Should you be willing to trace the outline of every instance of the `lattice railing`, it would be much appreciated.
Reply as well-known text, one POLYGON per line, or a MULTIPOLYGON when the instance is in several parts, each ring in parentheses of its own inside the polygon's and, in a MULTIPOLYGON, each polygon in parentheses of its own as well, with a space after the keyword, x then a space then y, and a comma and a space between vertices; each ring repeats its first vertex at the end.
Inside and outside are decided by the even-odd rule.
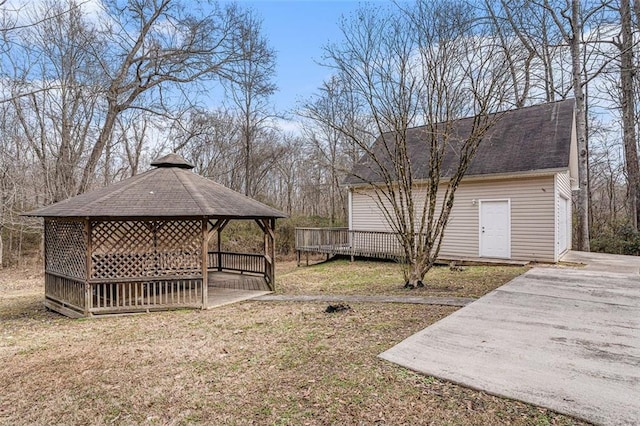
POLYGON ((45 219, 45 257, 46 261, 45 270, 56 274, 82 279, 86 279, 86 238, 83 221, 45 219))
POLYGON ((190 220, 176 221, 102 221, 92 222, 92 279, 106 279, 148 277, 201 275, 201 248, 202 234, 200 221, 190 220))

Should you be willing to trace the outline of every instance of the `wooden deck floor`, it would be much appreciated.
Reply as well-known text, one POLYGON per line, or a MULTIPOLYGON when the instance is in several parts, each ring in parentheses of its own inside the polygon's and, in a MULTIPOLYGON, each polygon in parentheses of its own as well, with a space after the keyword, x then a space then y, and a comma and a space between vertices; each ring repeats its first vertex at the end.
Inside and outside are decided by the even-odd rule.
POLYGON ((271 291, 264 277, 255 275, 226 272, 210 271, 208 274, 208 283, 209 287, 249 290, 271 291))
POLYGON ((207 309, 212 308, 249 299, 267 294, 271 292, 266 281, 263 277, 259 276, 227 272, 221 272, 214 271, 208 273, 208 298, 207 309))

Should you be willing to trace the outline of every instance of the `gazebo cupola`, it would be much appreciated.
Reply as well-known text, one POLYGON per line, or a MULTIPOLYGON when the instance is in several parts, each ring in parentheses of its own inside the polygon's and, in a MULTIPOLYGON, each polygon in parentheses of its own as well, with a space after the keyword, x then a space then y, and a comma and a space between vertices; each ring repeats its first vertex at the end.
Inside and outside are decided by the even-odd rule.
MULTIPOLYGON (((30 212, 25 215, 44 217, 45 271, 45 306, 69 316, 76 317, 115 313, 140 312, 186 307, 207 308, 209 289, 217 273, 230 272, 243 273, 243 278, 235 281, 246 288, 247 282, 255 289, 274 290, 275 219, 287 216, 279 211, 192 172, 193 166, 177 154, 169 154, 152 162, 151 170, 106 187, 30 212), (227 253, 221 250, 220 235, 230 220, 254 220, 264 233, 264 254, 227 253), (217 250, 209 251, 209 238, 214 232, 218 236, 217 250)), ((234 280, 226 279, 224 287, 234 287, 234 280)))

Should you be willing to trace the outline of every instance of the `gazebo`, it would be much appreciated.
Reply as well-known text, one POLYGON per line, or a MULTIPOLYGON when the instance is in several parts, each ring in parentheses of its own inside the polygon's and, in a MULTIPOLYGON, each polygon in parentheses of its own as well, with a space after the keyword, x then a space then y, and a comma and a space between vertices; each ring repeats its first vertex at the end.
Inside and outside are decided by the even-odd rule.
POLYGON ((275 219, 286 217, 283 213, 192 172, 193 166, 176 154, 169 154, 150 163, 155 168, 107 187, 86 193, 30 212, 25 215, 44 217, 45 307, 71 317, 87 317, 97 315, 142 312, 180 308, 208 308, 210 299, 220 288, 263 291, 274 291, 275 219), (231 220, 254 220, 264 233, 264 254, 222 252, 221 234, 231 220), (218 238, 213 251, 209 251, 209 241, 218 238))

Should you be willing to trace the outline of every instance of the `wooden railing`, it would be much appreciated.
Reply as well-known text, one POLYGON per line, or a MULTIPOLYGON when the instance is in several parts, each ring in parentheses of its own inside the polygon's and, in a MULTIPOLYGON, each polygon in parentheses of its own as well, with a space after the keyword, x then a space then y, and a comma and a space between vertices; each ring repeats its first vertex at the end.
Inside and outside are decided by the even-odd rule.
POLYGON ((232 252, 208 252, 208 270, 232 271, 253 273, 265 275, 267 270, 266 259, 264 255, 260 254, 234 253, 232 252))
POLYGON ((307 248, 314 248, 314 251, 321 250, 327 250, 331 253, 340 248, 345 248, 350 246, 350 231, 346 228, 296 228, 295 232, 296 250, 304 250, 307 248))
POLYGON ((158 309, 189 307, 202 307, 202 278, 176 278, 174 279, 157 279, 141 281, 121 282, 91 282, 92 296, 89 311, 94 314, 98 314, 122 312, 143 312, 158 309))
POLYGON ((54 302, 67 308, 83 313, 85 309, 85 285, 84 281, 59 275, 48 271, 45 275, 45 298, 54 302))
POLYGON ((400 259, 404 257, 404 252, 397 235, 392 232, 370 231, 356 231, 345 228, 295 228, 296 250, 298 254, 302 252, 311 253, 323 253, 329 255, 343 255, 393 259, 400 259))
MULTIPOLYGON (((64 310, 67 315, 77 317, 113 313, 125 313, 142 312, 172 308, 195 307, 203 307, 203 281, 200 274, 186 274, 195 272, 190 270, 181 275, 169 276, 157 276, 145 278, 90 278, 88 282, 71 277, 49 272, 45 273, 45 305, 57 310, 64 310)), ((208 252, 208 270, 231 271, 262 275, 271 286, 273 281, 270 265, 265 255, 224 252, 208 252)))

